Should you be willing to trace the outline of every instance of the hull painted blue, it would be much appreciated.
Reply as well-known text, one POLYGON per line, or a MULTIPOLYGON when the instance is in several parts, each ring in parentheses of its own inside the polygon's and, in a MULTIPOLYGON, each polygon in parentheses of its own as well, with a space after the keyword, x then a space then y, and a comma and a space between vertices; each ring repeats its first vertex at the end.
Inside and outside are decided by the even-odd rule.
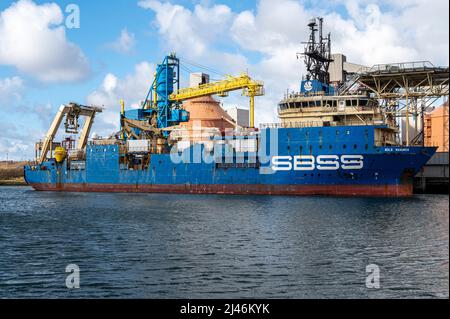
POLYGON ((169 154, 152 155, 147 170, 135 170, 123 169, 119 163, 120 154, 118 145, 102 146, 89 145, 87 151, 86 166, 85 170, 68 170, 66 164, 59 165, 52 161, 44 163, 44 169, 25 168, 25 176, 28 183, 32 185, 107 185, 181 185, 185 186, 206 185, 253 185, 258 189, 269 189, 257 187, 270 185, 282 187, 297 186, 326 187, 340 185, 352 188, 351 194, 358 194, 354 187, 363 186, 383 187, 389 185, 411 185, 413 176, 421 169, 435 152, 435 148, 413 147, 375 147, 374 143, 376 126, 346 126, 341 127, 293 128, 276 130, 278 137, 278 148, 277 155, 288 159, 297 156, 312 156, 316 159, 321 156, 334 156, 340 160, 344 156, 362 156, 364 165, 359 169, 343 169, 341 164, 338 169, 318 169, 316 164, 311 170, 273 171, 273 160, 259 165, 250 164, 188 163, 174 163, 169 154))

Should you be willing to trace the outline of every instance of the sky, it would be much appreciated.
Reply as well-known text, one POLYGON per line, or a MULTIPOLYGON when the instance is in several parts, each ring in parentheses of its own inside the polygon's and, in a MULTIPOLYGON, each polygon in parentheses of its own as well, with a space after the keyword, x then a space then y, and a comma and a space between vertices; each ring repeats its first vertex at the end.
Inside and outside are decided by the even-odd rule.
MULTIPOLYGON (((324 1, 302 0, 262 0, 256 1, 198 0, 163 1, 153 0, 22 0, 16 1, 0 0, 0 161, 5 159, 24 160, 34 158, 34 143, 43 138, 59 106, 71 102, 102 106, 105 111, 96 118, 92 135, 106 136, 118 130, 119 99, 124 99, 128 108, 137 108, 147 93, 157 64, 168 54, 175 52, 183 64, 182 85, 187 86, 189 71, 204 71, 199 66, 207 66, 213 79, 221 79, 224 74, 236 75, 247 71, 252 78, 265 82, 266 96, 256 98, 256 123, 277 122, 276 107, 286 90, 297 90, 304 70, 303 62, 296 59, 296 53, 303 50, 302 44, 308 37, 307 24, 311 17, 323 16, 325 32, 332 32, 332 53, 344 53, 350 62, 371 66, 375 64, 427 60, 438 66, 449 66, 449 2, 445 0, 332 0, 324 1)), ((224 107, 248 107, 248 99, 237 92, 221 100, 224 107)))

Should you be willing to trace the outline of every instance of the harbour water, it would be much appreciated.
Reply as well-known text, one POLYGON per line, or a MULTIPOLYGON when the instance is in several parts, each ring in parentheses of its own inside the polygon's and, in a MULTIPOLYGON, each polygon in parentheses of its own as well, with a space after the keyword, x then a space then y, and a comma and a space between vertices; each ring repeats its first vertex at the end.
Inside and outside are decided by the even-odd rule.
POLYGON ((449 298, 449 197, 445 195, 420 195, 409 198, 339 198, 317 197, 221 196, 142 194, 40 193, 26 187, 0 187, 0 298, 325 298, 449 298), (80 289, 66 288, 66 267, 74 263, 80 268, 80 289), (376 264, 380 270, 380 289, 366 288, 366 265, 376 264))

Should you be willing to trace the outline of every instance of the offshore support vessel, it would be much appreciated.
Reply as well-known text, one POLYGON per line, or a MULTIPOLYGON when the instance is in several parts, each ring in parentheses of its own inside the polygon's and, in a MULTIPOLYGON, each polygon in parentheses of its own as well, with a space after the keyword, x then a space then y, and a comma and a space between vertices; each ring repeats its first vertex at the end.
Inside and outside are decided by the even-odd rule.
POLYGON ((180 90, 180 61, 174 54, 167 56, 157 68, 154 80, 141 108, 126 110, 123 101, 120 116, 121 130, 107 139, 96 138, 87 141, 96 114, 102 112, 101 108, 73 103, 61 106, 43 142, 39 142, 36 149, 37 165, 25 167, 25 180, 39 191, 180 193, 213 194, 320 195, 349 196, 407 196, 413 193, 413 178, 433 155, 437 149, 425 147, 403 146, 398 141, 399 131, 394 119, 383 111, 377 99, 366 93, 351 95, 339 95, 330 83, 328 70, 331 62, 330 35, 322 37, 322 19, 310 21, 311 34, 303 55, 308 73, 303 79, 298 93, 288 93, 277 107, 281 123, 266 124, 254 129, 254 97, 264 95, 263 83, 252 79, 246 74, 207 84, 207 76, 202 76, 196 85, 180 90), (211 96, 216 94, 223 96, 233 90, 242 90, 245 95, 250 97, 250 122, 247 128, 229 118, 211 96), (53 142, 57 132, 64 119, 66 132, 80 135, 77 142, 70 138, 58 143, 53 142), (78 132, 80 117, 86 117, 82 131, 78 132))

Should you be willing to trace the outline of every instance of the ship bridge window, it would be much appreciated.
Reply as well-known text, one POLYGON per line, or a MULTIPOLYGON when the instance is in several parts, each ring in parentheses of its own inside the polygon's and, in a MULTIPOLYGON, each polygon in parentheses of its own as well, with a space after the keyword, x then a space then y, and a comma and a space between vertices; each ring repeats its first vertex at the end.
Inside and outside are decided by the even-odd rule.
POLYGON ((367 106, 368 102, 369 101, 365 99, 361 99, 359 102, 360 106, 367 106))
POLYGON ((347 148, 346 144, 343 144, 343 149, 346 149, 347 148))
POLYGON ((358 148, 357 144, 354 144, 354 149, 356 150, 358 148))

